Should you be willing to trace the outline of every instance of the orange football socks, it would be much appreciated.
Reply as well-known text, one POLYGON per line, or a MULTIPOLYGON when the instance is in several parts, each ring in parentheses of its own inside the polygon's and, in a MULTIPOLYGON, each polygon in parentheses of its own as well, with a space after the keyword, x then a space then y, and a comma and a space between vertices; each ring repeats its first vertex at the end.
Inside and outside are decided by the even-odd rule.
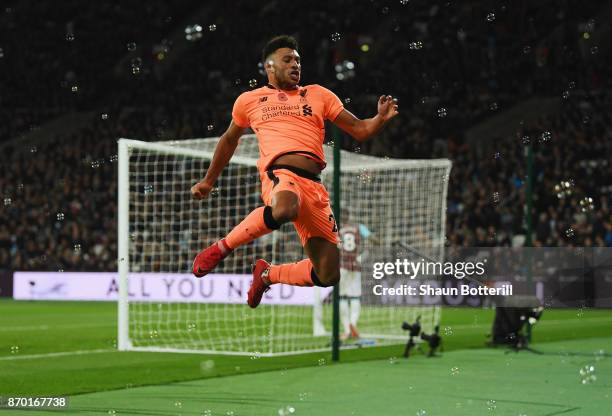
POLYGON ((281 227, 280 224, 277 223, 272 216, 272 210, 270 206, 256 208, 226 236, 225 240, 228 246, 233 249, 252 241, 281 227))
POLYGON ((277 265, 271 265, 269 274, 268 274, 267 279, 270 284, 281 283, 296 286, 313 286, 312 273, 313 266, 309 258, 293 263, 277 265))

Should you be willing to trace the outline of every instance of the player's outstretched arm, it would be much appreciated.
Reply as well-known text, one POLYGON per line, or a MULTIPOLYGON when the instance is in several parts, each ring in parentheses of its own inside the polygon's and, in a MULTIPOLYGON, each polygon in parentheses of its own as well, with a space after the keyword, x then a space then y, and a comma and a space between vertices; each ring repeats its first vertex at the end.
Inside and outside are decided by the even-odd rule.
POLYGON ((382 95, 378 101, 378 112, 374 117, 362 120, 358 118, 346 109, 339 114, 334 121, 337 126, 349 134, 358 141, 362 142, 367 140, 377 133, 385 123, 394 117, 398 114, 398 107, 397 100, 389 95, 382 95))
POLYGON ((238 144, 240 138, 246 129, 238 126, 232 121, 226 131, 221 137, 217 145, 210 165, 203 180, 192 186, 191 190, 192 196, 196 199, 202 199, 207 197, 212 190, 215 182, 224 168, 229 162, 238 144))

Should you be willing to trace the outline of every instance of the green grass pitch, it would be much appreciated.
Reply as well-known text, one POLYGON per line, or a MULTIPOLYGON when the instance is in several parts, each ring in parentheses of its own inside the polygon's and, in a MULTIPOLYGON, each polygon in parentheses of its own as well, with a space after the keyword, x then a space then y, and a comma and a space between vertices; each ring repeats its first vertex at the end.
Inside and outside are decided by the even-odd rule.
MULTIPOLYGON (((95 302, 23 302, 2 299, 0 303, 0 396, 70 396, 70 407, 60 414, 219 415, 278 415, 283 413, 301 415, 521 415, 605 415, 612 406, 612 310, 545 310, 542 321, 535 328, 532 346, 543 354, 509 353, 503 349, 482 349, 495 312, 489 309, 445 308, 442 314, 442 326, 452 328, 452 334, 444 337, 444 350, 440 358, 426 358, 418 353, 409 360, 401 359, 402 345, 341 351, 341 364, 331 364, 329 352, 269 358, 234 356, 116 351, 116 304, 95 302), (593 364, 597 378, 586 384, 581 383, 580 368, 593 364)), ((41 411, 0 411, 7 414, 59 414, 41 411)))

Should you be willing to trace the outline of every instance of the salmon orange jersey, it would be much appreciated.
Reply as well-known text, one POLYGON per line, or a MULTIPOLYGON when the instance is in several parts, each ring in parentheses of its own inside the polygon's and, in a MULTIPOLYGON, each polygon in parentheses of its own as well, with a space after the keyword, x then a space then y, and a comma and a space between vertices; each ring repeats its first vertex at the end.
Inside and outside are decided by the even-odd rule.
POLYGON ((251 127, 257 136, 260 154, 257 164, 260 171, 266 170, 273 160, 284 153, 298 152, 319 162, 322 168, 326 165, 323 144, 325 135, 324 120, 334 121, 344 108, 339 98, 331 91, 317 84, 313 84, 290 91, 278 90, 270 85, 246 92, 240 95, 235 102, 232 113, 232 117, 235 124, 244 128, 251 127))

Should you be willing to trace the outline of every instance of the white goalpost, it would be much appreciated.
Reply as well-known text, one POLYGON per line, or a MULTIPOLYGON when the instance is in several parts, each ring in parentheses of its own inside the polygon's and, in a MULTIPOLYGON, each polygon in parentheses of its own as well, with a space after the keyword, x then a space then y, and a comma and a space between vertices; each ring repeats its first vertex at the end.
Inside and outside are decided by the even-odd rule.
MULTIPOLYGON (((279 230, 237 249, 217 267, 213 274, 198 280, 190 274, 192 260, 200 250, 224 236, 251 211, 261 205, 259 174, 255 165, 259 155, 255 135, 243 136, 232 160, 219 179, 212 195, 201 202, 191 198, 190 187, 203 178, 219 138, 156 142, 119 139, 118 263, 119 281, 119 350, 191 352, 268 356, 330 350, 331 304, 326 301, 332 288, 314 289, 274 284, 257 309, 250 309, 245 302, 251 276, 251 266, 258 257, 276 263, 294 262, 306 257, 292 225, 287 223, 279 230)), ((343 151, 341 162, 341 205, 379 238, 379 245, 365 239, 361 255, 364 266, 371 260, 404 254, 406 250, 434 260, 441 260, 444 253, 446 194, 451 163, 447 160, 403 160, 372 157, 343 151)), ((413 321, 420 315, 424 331, 431 331, 439 321, 440 307, 373 295, 372 287, 375 283, 390 286, 402 283, 398 280, 373 280, 364 268, 362 284, 360 331, 378 345, 406 340, 401 328, 402 321, 413 321)), ((321 178, 332 194, 333 151, 326 145, 328 166, 321 178)))

